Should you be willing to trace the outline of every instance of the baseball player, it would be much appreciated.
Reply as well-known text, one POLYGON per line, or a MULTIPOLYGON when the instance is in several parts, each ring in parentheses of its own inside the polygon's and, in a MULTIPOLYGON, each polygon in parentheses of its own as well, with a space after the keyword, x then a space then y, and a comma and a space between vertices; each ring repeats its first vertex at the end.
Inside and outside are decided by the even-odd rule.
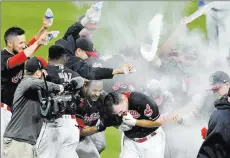
POLYGON ((81 112, 79 112, 79 115, 83 116, 84 122, 86 126, 86 127, 82 129, 81 134, 81 140, 79 145, 76 150, 80 158, 85 158, 92 157, 96 158, 100 157, 100 153, 105 149, 105 137, 103 131, 109 126, 115 125, 116 119, 112 120, 112 116, 107 116, 107 111, 106 107, 103 106, 103 102, 105 94, 101 93, 103 92, 103 81, 101 80, 95 80, 88 82, 85 88, 85 90, 86 96, 81 107, 81 112))
POLYGON ((154 79, 148 81, 145 87, 145 94, 152 98, 155 101, 159 108, 160 113, 162 114, 168 112, 172 112, 175 107, 172 106, 172 105, 174 101, 173 94, 168 91, 163 91, 163 89, 161 87, 160 82, 154 79))
MULTIPOLYGON (((230 26, 229 22, 230 18, 230 3, 227 1, 215 1, 216 4, 215 5, 206 15, 206 21, 207 33, 209 41, 210 47, 218 51, 218 56, 222 58, 230 57, 230 42, 228 39, 229 34, 230 36, 230 31, 229 26, 230 26)), ((199 7, 201 7, 205 6, 205 4, 204 0, 199 0, 199 4, 198 2, 199 7)))
POLYGON ((123 116, 122 121, 123 121, 121 125, 131 127, 126 129, 124 138, 123 146, 123 150, 120 157, 125 158, 148 158, 153 157, 160 158, 164 158, 165 139, 165 135, 163 130, 161 126, 165 120, 177 120, 177 116, 170 116, 166 117, 160 115, 157 104, 153 100, 147 96, 141 93, 135 92, 128 92, 120 94, 120 93, 113 92, 108 94, 105 98, 104 102, 111 110, 115 114, 119 116, 123 116))
POLYGON ((209 120, 207 135, 198 153, 197 158, 210 158, 208 157, 219 158, 230 157, 230 153, 229 149, 230 147, 230 143, 229 139, 230 137, 229 133, 230 129, 230 117, 229 119, 230 113, 229 109, 230 105, 230 79, 229 75, 225 72, 221 71, 215 71, 210 77, 210 83, 211 85, 210 90, 212 90, 214 94, 221 98, 217 100, 216 100, 214 104, 214 105, 216 109, 212 114, 209 120))
POLYGON ((25 33, 25 32, 22 28, 16 27, 12 27, 7 30, 4 35, 4 38, 6 46, 7 47, 2 50, 1 51, 1 139, 7 125, 10 120, 11 116, 11 108, 13 100, 14 93, 18 85, 22 79, 24 74, 24 63, 27 59, 27 58, 32 56, 32 55, 35 51, 47 38, 45 31, 46 31, 48 27, 45 22, 46 22, 46 20, 42 21, 44 22, 42 27, 37 35, 30 40, 28 44, 26 44, 25 33))
MULTIPOLYGON (((79 142, 80 131, 78 127, 79 126, 74 115, 62 115, 61 117, 53 120, 44 120, 43 126, 39 137, 36 145, 38 156, 43 158, 44 157, 55 158, 67 156, 69 158, 77 158, 78 156, 75 150, 79 142)), ((74 78, 77 82, 79 88, 83 86, 84 80, 75 72, 69 69, 64 67, 65 59, 65 50, 62 46, 58 45, 54 45, 49 48, 49 64, 46 68, 47 72, 46 80, 58 84, 69 83, 74 78)))

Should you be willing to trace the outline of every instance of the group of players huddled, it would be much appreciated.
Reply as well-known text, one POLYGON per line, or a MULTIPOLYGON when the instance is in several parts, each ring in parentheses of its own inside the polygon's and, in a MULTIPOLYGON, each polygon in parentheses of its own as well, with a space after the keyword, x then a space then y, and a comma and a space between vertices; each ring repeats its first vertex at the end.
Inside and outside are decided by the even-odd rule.
MULTIPOLYGON (((4 39, 7 47, 1 51, 1 136, 2 158, 64 158, 99 158, 101 153, 106 147, 104 132, 107 127, 114 127, 122 132, 121 158, 175 158, 178 153, 172 152, 175 144, 168 142, 167 135, 171 135, 168 126, 180 126, 187 123, 192 119, 199 119, 205 112, 209 116, 214 111, 212 104, 216 98, 212 96, 203 99, 205 103, 208 99, 210 105, 197 108, 185 117, 175 114, 175 110, 180 109, 188 102, 189 75, 185 70, 183 61, 175 50, 168 51, 167 59, 162 59, 161 65, 154 64, 155 61, 148 62, 141 56, 138 49, 132 49, 128 48, 110 57, 102 56, 95 49, 91 38, 92 32, 97 30, 100 17, 96 5, 92 5, 85 15, 81 16, 78 21, 68 28, 63 37, 55 42, 48 50, 48 62, 41 57, 36 56, 36 50, 46 45, 52 38, 49 29, 53 22, 52 18, 43 17, 42 26, 37 35, 32 38, 27 45, 24 29, 17 27, 11 27, 5 32, 4 39), (163 89, 158 79, 164 74, 169 74, 168 78, 172 76, 170 92, 163 89), (126 62, 137 61, 142 65, 131 65, 126 62), (151 78, 150 70, 155 76, 151 78), (144 75, 140 77, 140 70, 144 75)), ((220 143, 228 138, 217 137, 221 141, 215 146, 212 131, 207 132, 210 136, 206 138, 207 128, 202 130, 205 141, 200 149, 198 157, 209 157, 208 155, 222 156, 226 157, 230 152, 224 149, 229 145, 229 140, 224 146, 220 143), (217 149, 221 153, 210 152, 217 149)), ((230 77, 224 72, 218 71, 212 74, 212 89, 216 94, 222 84, 227 86, 221 89, 223 97, 228 93, 230 77)), ((226 105, 230 105, 228 101, 222 100, 216 103, 216 108, 225 109, 226 105)), ((185 56, 186 61, 190 61, 190 66, 195 63, 196 54, 185 56)), ((186 149, 177 152, 184 152, 184 158, 186 154, 186 149)), ((213 125, 209 130, 216 130, 213 125)), ((216 114, 216 118, 221 114, 216 114)))

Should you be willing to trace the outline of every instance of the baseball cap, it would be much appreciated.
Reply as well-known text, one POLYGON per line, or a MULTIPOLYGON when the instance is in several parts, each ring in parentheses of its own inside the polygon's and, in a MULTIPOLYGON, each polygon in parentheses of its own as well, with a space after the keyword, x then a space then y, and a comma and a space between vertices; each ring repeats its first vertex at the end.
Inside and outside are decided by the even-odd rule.
POLYGON ((27 72, 32 72, 32 73, 37 71, 39 69, 44 69, 48 64, 45 60, 44 58, 40 57, 33 57, 31 58, 27 61, 25 65, 25 70, 26 68, 27 72))
POLYGON ((227 82, 230 82, 230 78, 228 74, 223 71, 217 71, 212 74, 211 75, 209 78, 210 83, 211 85, 208 90, 213 90, 218 89, 220 84, 223 84, 227 82))
POLYGON ((98 57, 96 50, 94 48, 93 43, 90 39, 81 37, 81 38, 76 39, 76 48, 79 48, 86 52, 87 55, 93 57, 98 57))

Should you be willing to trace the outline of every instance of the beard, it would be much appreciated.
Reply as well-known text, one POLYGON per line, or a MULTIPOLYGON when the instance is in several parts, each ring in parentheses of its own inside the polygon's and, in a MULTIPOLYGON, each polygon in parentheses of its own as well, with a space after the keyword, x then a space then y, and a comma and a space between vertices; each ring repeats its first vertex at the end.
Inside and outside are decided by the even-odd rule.
POLYGON ((17 52, 14 48, 13 51, 13 53, 16 54, 18 54, 18 50, 17 52))

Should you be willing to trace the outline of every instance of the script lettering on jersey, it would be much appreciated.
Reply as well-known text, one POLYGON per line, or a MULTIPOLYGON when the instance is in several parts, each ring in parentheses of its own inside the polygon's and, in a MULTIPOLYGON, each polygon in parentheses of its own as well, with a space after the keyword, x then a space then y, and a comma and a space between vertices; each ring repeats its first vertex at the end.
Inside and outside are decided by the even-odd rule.
POLYGON ((93 113, 88 116, 89 115, 85 115, 84 118, 85 123, 89 123, 97 120, 101 117, 100 116, 99 112, 95 113, 93 113))
POLYGON ((147 104, 146 107, 145 111, 144 109, 144 114, 145 116, 150 117, 151 116, 153 112, 149 104, 147 104))
POLYGON ((23 75, 23 70, 20 70, 20 71, 16 76, 12 77, 12 81, 13 83, 17 83, 22 79, 23 75))
POLYGON ((59 73, 58 74, 61 79, 64 79, 64 82, 70 82, 72 78, 72 73, 63 72, 63 71, 59 73))
POLYGON ((134 118, 136 119, 140 117, 140 114, 135 110, 128 110, 128 111, 133 117, 134 118))

